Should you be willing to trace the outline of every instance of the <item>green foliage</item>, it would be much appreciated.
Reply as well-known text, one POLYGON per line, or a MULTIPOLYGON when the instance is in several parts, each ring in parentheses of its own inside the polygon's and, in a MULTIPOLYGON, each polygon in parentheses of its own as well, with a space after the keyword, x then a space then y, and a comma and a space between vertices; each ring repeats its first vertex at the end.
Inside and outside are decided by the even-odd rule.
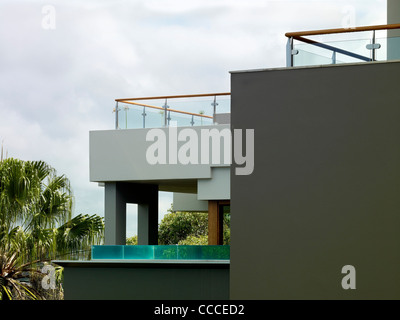
POLYGON ((52 231, 52 236, 55 240, 57 255, 60 256, 67 256, 71 259, 78 259, 81 257, 87 257, 88 249, 89 251, 92 245, 99 244, 101 243, 104 229, 104 222, 102 217, 95 215, 83 215, 81 214, 76 216, 59 227, 52 231))
MULTIPOLYGON (((73 197, 69 181, 64 175, 58 176, 55 170, 43 161, 24 161, 11 158, 0 161, 0 254, 4 257, 13 256, 13 267, 31 265, 30 284, 37 278, 39 273, 34 271, 37 266, 37 261, 46 261, 57 258, 74 259, 89 257, 91 244, 98 244, 102 241, 104 230, 103 218, 96 215, 81 215, 71 218, 73 197)), ((13 288, 12 295, 20 298, 27 297, 26 295, 18 295, 18 287, 2 287, 2 297, 8 296, 7 288, 13 288)), ((11 279, 9 283, 17 280, 11 279)))
POLYGON ((137 235, 130 237, 126 239, 126 245, 136 245, 138 244, 137 235))
MULTIPOLYGON (((0 253, 0 300, 12 300, 16 298, 27 300, 35 300, 43 298, 32 286, 21 281, 21 280, 25 278, 26 268, 29 264, 23 265, 17 265, 17 257, 16 253, 12 254, 6 253, 0 253)), ((29 272, 32 273, 41 273, 34 269, 29 272)))
MULTIPOLYGON (((208 213, 190 212, 174 212, 170 210, 170 213, 166 214, 160 224, 159 229, 159 244, 162 245, 176 244, 187 245, 208 245, 208 213)), ((230 214, 225 212, 223 221, 224 225, 223 230, 223 237, 225 246, 230 244, 230 214)))
POLYGON ((192 235, 188 235, 185 239, 179 241, 178 244, 179 245, 208 245, 208 235, 202 235, 195 237, 197 236, 192 235))
POLYGON ((159 244, 163 245, 176 244, 190 236, 198 237, 207 235, 208 229, 208 217, 207 213, 203 213, 193 212, 190 213, 186 212, 170 212, 164 216, 159 227, 159 244))
POLYGON ((230 213, 225 213, 223 219, 223 239, 224 245, 230 245, 230 217, 231 219, 230 213))

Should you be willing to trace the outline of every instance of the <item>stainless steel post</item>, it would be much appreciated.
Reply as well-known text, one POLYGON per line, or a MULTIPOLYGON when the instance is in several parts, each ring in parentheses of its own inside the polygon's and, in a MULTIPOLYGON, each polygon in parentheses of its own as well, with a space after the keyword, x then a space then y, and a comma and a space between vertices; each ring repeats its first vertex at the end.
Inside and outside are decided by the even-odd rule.
POLYGON ((167 103, 167 99, 165 99, 164 110, 164 126, 166 127, 168 126, 167 117, 167 111, 168 107, 167 103))
POLYGON ((293 37, 289 37, 287 42, 286 49, 286 66, 289 67, 293 67, 293 37))
POLYGON ((376 61, 376 44, 375 46, 376 41, 375 30, 373 30, 372 43, 372 61, 376 61))
POLYGON ((118 101, 116 102, 115 113, 115 128, 116 130, 119 129, 118 116, 119 118, 118 113, 119 109, 118 108, 118 101))
POLYGON ((214 100, 211 104, 213 107, 213 123, 215 123, 216 107, 218 104, 216 101, 216 96, 214 96, 214 100))
POLYGON ((145 128, 145 123, 146 111, 146 107, 143 107, 143 114, 142 112, 143 120, 143 128, 145 128))

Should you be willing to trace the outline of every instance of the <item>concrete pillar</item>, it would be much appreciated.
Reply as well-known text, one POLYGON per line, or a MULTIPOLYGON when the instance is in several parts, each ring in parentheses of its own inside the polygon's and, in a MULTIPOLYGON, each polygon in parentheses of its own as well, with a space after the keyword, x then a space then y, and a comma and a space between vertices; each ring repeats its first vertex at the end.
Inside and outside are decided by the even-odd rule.
POLYGON ((126 244, 126 202, 121 191, 118 187, 118 183, 112 182, 108 183, 108 181, 105 185, 105 245, 122 245, 126 244))
POLYGON ((107 182, 105 185, 105 245, 122 245, 126 244, 126 204, 131 203, 138 204, 138 244, 147 245, 154 245, 158 244, 158 186, 154 185, 118 182, 107 182))
POLYGON ((138 204, 138 245, 158 245, 158 194, 157 197, 153 197, 152 201, 147 204, 138 204))

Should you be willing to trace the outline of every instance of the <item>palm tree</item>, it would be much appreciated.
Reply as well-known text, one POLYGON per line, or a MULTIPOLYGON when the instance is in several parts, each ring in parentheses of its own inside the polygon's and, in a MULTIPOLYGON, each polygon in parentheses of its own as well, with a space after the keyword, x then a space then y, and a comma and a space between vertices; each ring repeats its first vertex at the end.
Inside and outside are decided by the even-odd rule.
POLYGON ((0 253, 7 256, 15 254, 15 265, 24 266, 35 261, 47 261, 58 258, 87 258, 90 253, 90 245, 95 244, 100 244, 103 238, 104 226, 103 219, 96 215, 78 215, 72 218, 73 197, 69 181, 64 175, 58 176, 55 170, 43 161, 26 161, 10 158, 0 160, 0 253))

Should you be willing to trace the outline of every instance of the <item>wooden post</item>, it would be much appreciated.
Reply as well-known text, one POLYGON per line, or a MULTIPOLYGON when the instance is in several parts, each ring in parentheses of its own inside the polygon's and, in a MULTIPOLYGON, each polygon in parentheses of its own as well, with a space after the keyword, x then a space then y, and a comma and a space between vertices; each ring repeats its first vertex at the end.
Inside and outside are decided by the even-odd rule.
POLYGON ((223 245, 223 209, 221 204, 216 200, 209 200, 208 203, 208 245, 223 245))

